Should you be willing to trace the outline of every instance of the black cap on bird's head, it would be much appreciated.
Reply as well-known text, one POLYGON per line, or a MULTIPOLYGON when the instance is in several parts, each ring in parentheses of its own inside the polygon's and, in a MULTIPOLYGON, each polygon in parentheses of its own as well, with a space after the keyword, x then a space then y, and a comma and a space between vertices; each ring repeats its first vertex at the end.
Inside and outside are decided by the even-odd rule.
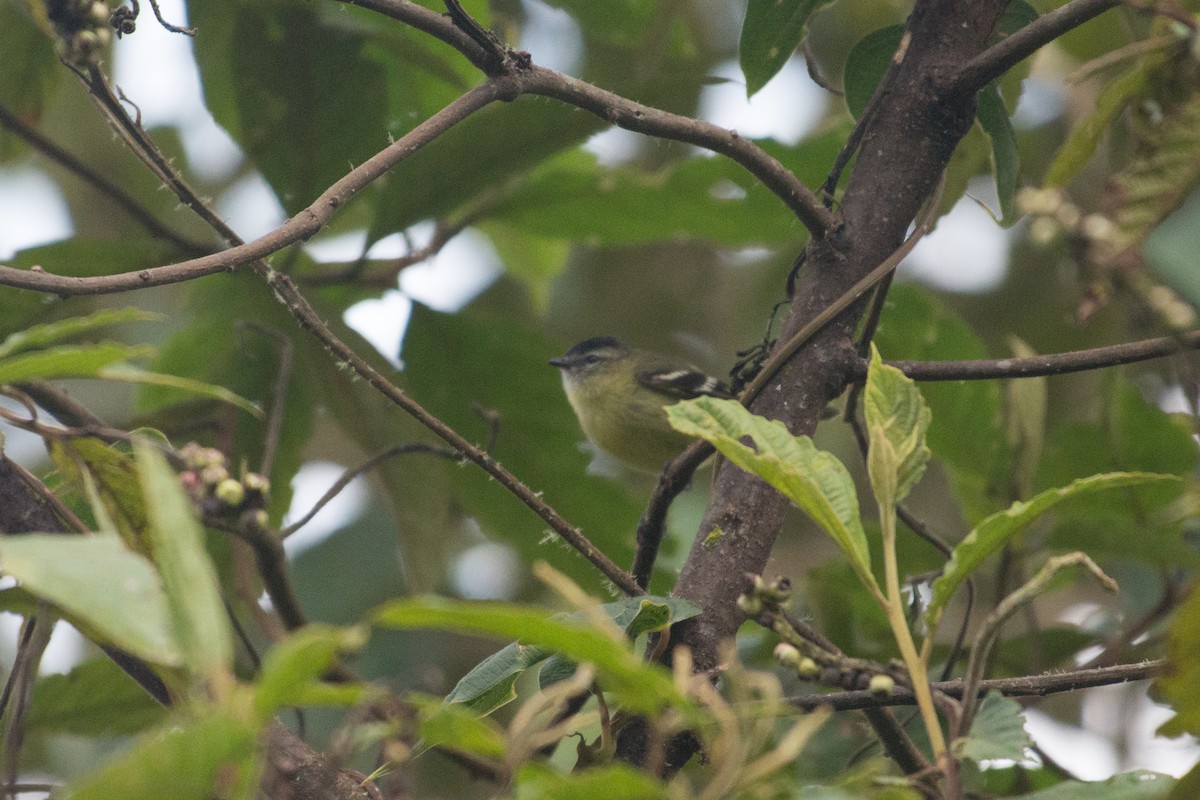
POLYGON ((629 347, 612 336, 597 336, 582 341, 573 346, 562 356, 548 360, 549 364, 558 368, 565 373, 577 373, 585 371, 604 363, 610 362, 629 353, 629 347))

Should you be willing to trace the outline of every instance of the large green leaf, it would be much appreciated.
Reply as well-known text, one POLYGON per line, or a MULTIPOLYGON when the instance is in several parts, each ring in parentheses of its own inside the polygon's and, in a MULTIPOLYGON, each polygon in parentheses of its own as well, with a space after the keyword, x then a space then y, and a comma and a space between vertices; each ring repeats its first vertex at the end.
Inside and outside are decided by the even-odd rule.
POLYGON ((136 308, 102 309, 83 316, 69 317, 59 321, 32 326, 12 333, 0 343, 0 359, 4 359, 24 351, 40 349, 55 343, 116 324, 126 322, 157 320, 164 319, 161 315, 149 313, 136 308))
POLYGON ((128 359, 150 356, 153 352, 150 348, 109 342, 85 345, 66 345, 15 355, 0 361, 0 384, 49 379, 98 377, 103 369, 128 359))
POLYGON ((311 5, 291 2, 262 6, 217 2, 198 4, 189 10, 192 20, 203 33, 197 39, 197 57, 201 66, 209 109, 254 161, 290 215, 309 204, 325 188, 387 145, 387 93, 380 65, 361 56, 367 38, 341 25, 327 24, 311 5))
POLYGON ((150 725, 161 722, 167 711, 109 659, 101 658, 85 662, 71 669, 69 673, 47 675, 37 681, 25 721, 26 731, 58 734, 67 733, 81 736, 128 735, 142 731, 150 725))
POLYGON ((869 548, 862 524, 853 480, 843 464, 832 454, 817 449, 810 438, 793 436, 781 422, 755 416, 736 401, 703 397, 667 406, 667 413, 672 425, 683 433, 709 441, 730 461, 778 489, 816 521, 831 537, 846 556, 865 585, 879 590, 871 569, 869 548), (742 437, 751 437, 758 451, 740 442, 742 437))
POLYGON ((739 46, 739 62, 746 79, 747 96, 754 96, 786 63, 805 36, 807 22, 811 14, 824 3, 820 0, 749 0, 742 28, 739 46))
POLYGON ((319 680, 330 668, 340 654, 359 651, 366 642, 366 631, 358 628, 341 629, 315 623, 293 632, 269 651, 263 661, 254 688, 254 705, 265 722, 276 712, 286 706, 334 705, 350 707, 363 699, 364 689, 359 685, 341 684, 336 687, 320 684, 319 680))
POLYGON ((593 627, 556 619, 539 609, 505 603, 471 603, 429 597, 421 599, 392 601, 376 609, 370 617, 377 626, 401 629, 435 629, 497 636, 562 653, 578 663, 593 664, 604 689, 615 693, 622 704, 635 711, 655 712, 668 705, 687 712, 691 707, 689 701, 679 694, 667 673, 658 665, 645 663, 634 654, 629 644, 593 627))
POLYGON ((188 671, 202 680, 223 680, 232 668, 232 634, 214 568, 205 551, 203 531, 175 473, 157 447, 148 440, 138 436, 134 441, 134 449, 142 491, 147 507, 149 526, 147 531, 152 555, 161 575, 175 640, 179 643, 188 671))
POLYGON ((1164 800, 1176 782, 1174 778, 1163 774, 1146 771, 1135 771, 1116 775, 1104 781, 1086 782, 1070 781, 1051 788, 1020 796, 1017 800, 1164 800))
POLYGON ((1014 536, 1047 511, 1062 501, 1096 492, 1134 486, 1160 481, 1176 480, 1174 476, 1146 473, 1106 473, 1079 479, 1064 487, 1044 491, 1027 501, 1014 502, 1008 509, 992 515, 982 521, 956 546, 942 574, 932 585, 932 596, 926 615, 931 624, 936 625, 949 599, 964 580, 974 572, 985 559, 997 552, 1014 536))
POLYGON ((56 534, 27 534, 0 538, 0 570, 21 582, 25 589, 55 606, 80 627, 98 637, 152 663, 173 666, 182 664, 182 655, 171 627, 167 603, 158 575, 146 559, 130 551, 114 535, 68 536, 56 534))
POLYGON ((252 790, 257 770, 256 730, 244 721, 231 716, 215 715, 196 721, 171 725, 143 736, 128 750, 107 766, 77 784, 63 795, 71 800, 157 800, 168 797, 174 800, 209 800, 215 796, 242 797, 247 790, 252 790))
POLYGON ((1020 704, 993 691, 986 696, 980 705, 971 725, 971 729, 967 737, 954 743, 956 754, 977 763, 988 760, 1003 759, 1019 762, 1025 760, 1027 752, 1035 744, 1024 728, 1024 721, 1020 704))

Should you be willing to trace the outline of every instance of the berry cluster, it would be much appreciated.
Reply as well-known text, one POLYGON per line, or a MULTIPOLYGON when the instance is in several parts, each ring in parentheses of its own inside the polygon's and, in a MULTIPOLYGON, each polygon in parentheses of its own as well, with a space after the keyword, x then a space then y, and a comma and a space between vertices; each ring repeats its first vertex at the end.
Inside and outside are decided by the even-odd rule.
POLYGON ((46 3, 48 17, 53 25, 58 37, 56 47, 59 56, 66 62, 79 66, 95 64, 102 49, 111 41, 113 32, 112 22, 113 14, 108 4, 102 0, 51 0, 46 3))
POLYGON ((269 495, 269 481, 263 475, 241 469, 240 479, 231 476, 225 454, 214 448, 203 447, 193 442, 181 448, 180 455, 184 461, 184 471, 180 473, 181 483, 203 516, 246 524, 251 524, 264 529, 268 523, 265 509, 269 495))

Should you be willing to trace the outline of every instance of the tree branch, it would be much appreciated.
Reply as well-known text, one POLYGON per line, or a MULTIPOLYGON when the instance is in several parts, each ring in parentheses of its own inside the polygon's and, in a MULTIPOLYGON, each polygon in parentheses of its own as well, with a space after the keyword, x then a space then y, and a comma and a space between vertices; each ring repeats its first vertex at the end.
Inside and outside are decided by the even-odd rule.
POLYGON ((209 275, 233 270, 269 255, 293 243, 306 240, 320 231, 340 208, 372 182, 463 119, 499 98, 501 93, 496 81, 490 81, 467 92, 332 185, 309 206, 271 232, 257 239, 214 254, 159 267, 105 276, 81 278, 53 274, 42 270, 22 270, 0 265, 0 285, 52 293, 62 296, 110 294, 188 281, 209 275))
POLYGON ((211 252, 214 248, 192 241, 177 233, 159 220, 147 209, 128 193, 70 153, 22 121, 6 107, 0 104, 0 125, 49 159, 70 172, 109 198, 151 235, 165 240, 176 246, 185 254, 197 255, 211 252))
MULTIPOLYGON (((980 696, 994 690, 1008 697, 1040 697, 1083 689, 1153 679, 1164 674, 1167 664, 1165 658, 1134 664, 1129 664, 1031 676, 981 680, 978 686, 980 696)), ((827 706, 836 710, 855 710, 873 707, 915 705, 915 697, 910 690, 898 686, 891 694, 881 698, 865 690, 861 690, 804 695, 789 698, 790 703, 805 711, 827 706)), ((962 697, 963 679, 931 683, 933 691, 958 699, 962 697)))
MULTIPOLYGON (((1082 350, 1017 358, 934 362, 925 361, 893 360, 886 362, 897 368, 916 381, 943 381, 1003 379, 1050 376, 1111 367, 1165 357, 1191 349, 1200 349, 1200 330, 1177 335, 1082 350)), ((867 362, 860 362, 857 368, 860 380, 866 376, 867 362)))
POLYGON ((968 92, 978 91, 1048 43, 1106 11, 1121 4, 1121 0, 1072 0, 1066 4, 1045 14, 983 52, 968 62, 953 79, 952 90, 968 92))

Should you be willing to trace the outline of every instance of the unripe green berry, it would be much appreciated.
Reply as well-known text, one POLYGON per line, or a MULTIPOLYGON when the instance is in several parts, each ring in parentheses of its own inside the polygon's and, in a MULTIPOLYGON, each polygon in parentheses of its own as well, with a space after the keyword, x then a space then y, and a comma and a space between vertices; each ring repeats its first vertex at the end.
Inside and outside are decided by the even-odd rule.
POLYGON ((231 508, 235 508, 241 505, 245 498, 245 488, 240 481, 232 478, 226 478, 217 484, 214 491, 215 496, 223 503, 231 508))
POLYGON ((798 649, 794 646, 788 643, 778 643, 774 649, 773 654, 777 662, 786 667, 797 668, 801 661, 801 655, 798 649))
POLYGON ((821 676, 821 667, 811 658, 806 657, 801 659, 796 668, 800 678, 807 680, 815 680, 821 676))
POLYGON ((756 595, 742 595, 738 597, 737 603, 740 610, 749 617, 757 617, 763 610, 763 604, 761 598, 756 595))
POLYGON ((876 674, 871 677, 867 687, 869 692, 873 695, 879 697, 885 697, 891 694, 895 686, 895 682, 892 677, 884 674, 876 674))

